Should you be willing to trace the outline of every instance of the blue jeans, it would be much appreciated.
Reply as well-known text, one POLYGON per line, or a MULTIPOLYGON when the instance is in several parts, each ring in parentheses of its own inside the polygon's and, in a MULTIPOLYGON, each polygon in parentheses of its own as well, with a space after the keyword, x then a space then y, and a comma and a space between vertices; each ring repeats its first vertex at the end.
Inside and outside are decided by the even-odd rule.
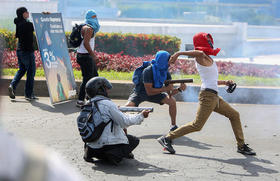
POLYGON ((33 94, 34 78, 36 71, 35 59, 34 52, 24 51, 17 50, 17 55, 18 59, 19 69, 16 74, 11 83, 12 88, 13 88, 15 91, 18 84, 21 79, 25 74, 27 71, 27 77, 25 87, 25 96, 27 97, 31 97, 33 94))

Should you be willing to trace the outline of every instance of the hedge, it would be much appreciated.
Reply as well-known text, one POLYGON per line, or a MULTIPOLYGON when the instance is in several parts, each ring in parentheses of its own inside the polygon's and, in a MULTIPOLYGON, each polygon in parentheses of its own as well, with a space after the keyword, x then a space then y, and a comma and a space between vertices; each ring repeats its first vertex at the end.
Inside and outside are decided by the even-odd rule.
MULTIPOLYGON (((122 54, 134 56, 139 56, 155 54, 159 50, 165 50, 172 54, 173 53, 179 50, 181 42, 180 38, 165 35, 147 34, 137 34, 107 33, 103 33, 101 32, 96 35, 95 44, 95 51, 111 54, 121 53, 122 54)), ((14 35, 15 33, 4 29, 0 29, 0 36, 4 37, 6 43, 5 47, 14 51, 16 47, 16 40, 14 35)), ((34 39, 34 46, 37 51, 37 47, 36 39, 34 39)), ((66 37, 69 37, 70 32, 66 32, 66 37)))
MULTIPOLYGON (((99 71, 105 70, 106 71, 128 72, 132 72, 141 65, 143 61, 149 61, 153 59, 155 55, 149 55, 141 57, 135 57, 127 55, 115 54, 109 54, 100 52, 96 52, 96 63, 99 71)), ((223 62, 217 61, 217 66, 220 74, 226 75, 243 76, 250 76, 268 78, 279 78, 280 72, 280 65, 267 65, 251 64, 241 63, 223 62)), ((195 66, 195 60, 179 59, 175 63, 170 65, 169 70, 172 74, 184 74, 189 75, 198 74, 197 70, 195 66)), ((3 57, 2 68, 18 68, 18 63, 16 55, 16 51, 5 50, 3 57)), ((76 52, 70 52, 69 54, 73 69, 80 70, 80 67, 76 61, 76 52)), ((42 67, 42 63, 41 58, 39 51, 35 51, 35 59, 36 67, 42 67)))
POLYGON ((165 50, 172 54, 180 49, 181 40, 175 37, 163 35, 147 34, 131 34, 111 33, 99 33, 96 37, 96 51, 105 52, 110 54, 119 53, 121 52, 126 55, 136 56, 140 56, 154 54, 159 50, 165 50))
POLYGON ((5 45, 3 46, 9 49, 14 50, 16 49, 16 45, 17 41, 15 38, 15 34, 14 32, 3 29, 0 29, 0 39, 3 40, 4 40, 5 45))

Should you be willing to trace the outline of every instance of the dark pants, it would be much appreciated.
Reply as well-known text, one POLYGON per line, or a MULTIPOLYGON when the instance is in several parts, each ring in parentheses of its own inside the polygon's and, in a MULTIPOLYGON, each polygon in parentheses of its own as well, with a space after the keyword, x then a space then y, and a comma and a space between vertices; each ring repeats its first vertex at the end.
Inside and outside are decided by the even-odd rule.
POLYGON ((89 80, 94 77, 98 76, 97 67, 95 61, 89 54, 79 54, 78 52, 77 57, 77 62, 80 66, 82 73, 83 78, 82 83, 80 86, 79 96, 78 99, 83 101, 85 98, 85 86, 88 81, 89 80))
POLYGON ((108 160, 109 156, 110 158, 114 157, 115 160, 120 161, 123 159, 121 158, 127 158, 129 154, 130 153, 137 147, 140 141, 138 138, 131 135, 127 135, 127 136, 129 143, 130 144, 124 144, 108 145, 104 146, 101 148, 97 149, 93 149, 89 147, 87 147, 85 154, 87 158, 91 158, 94 157, 99 159, 108 160))
POLYGON ((129 96, 128 101, 129 101, 134 103, 136 107, 138 107, 140 103, 144 102, 145 101, 156 103, 162 105, 165 103, 162 103, 163 99, 164 99, 169 95, 166 93, 160 93, 155 95, 149 96, 148 97, 147 93, 138 93, 135 91, 129 96))
POLYGON ((34 79, 34 78, 36 71, 35 59, 34 52, 32 51, 21 51, 19 50, 15 53, 17 53, 19 68, 19 69, 16 74, 11 83, 11 85, 13 88, 15 90, 18 84, 21 79, 25 74, 27 71, 27 77, 25 87, 25 96, 30 98, 33 93, 34 79))

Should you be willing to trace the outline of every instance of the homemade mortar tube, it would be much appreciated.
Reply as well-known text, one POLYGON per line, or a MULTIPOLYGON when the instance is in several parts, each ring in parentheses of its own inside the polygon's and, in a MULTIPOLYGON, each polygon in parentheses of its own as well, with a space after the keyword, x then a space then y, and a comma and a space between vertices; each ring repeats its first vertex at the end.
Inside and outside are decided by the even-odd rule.
POLYGON ((178 79, 176 80, 167 80, 163 83, 168 84, 183 83, 193 83, 193 79, 178 79))
POLYGON ((142 112, 144 110, 150 110, 148 111, 153 112, 153 107, 126 107, 122 106, 118 108, 120 109, 119 110, 123 112, 142 112))

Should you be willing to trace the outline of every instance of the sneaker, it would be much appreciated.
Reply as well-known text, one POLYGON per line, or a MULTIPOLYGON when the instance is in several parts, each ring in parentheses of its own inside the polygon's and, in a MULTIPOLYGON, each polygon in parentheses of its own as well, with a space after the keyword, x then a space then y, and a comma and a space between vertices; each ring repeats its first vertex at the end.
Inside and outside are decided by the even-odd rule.
POLYGON ((170 131, 173 131, 177 129, 179 127, 176 125, 172 125, 170 129, 170 131))
POLYGON ((133 153, 129 153, 126 157, 128 159, 134 159, 134 154, 133 153))
POLYGON ((76 103, 76 106, 80 108, 82 108, 84 105, 84 101, 80 100, 79 99, 76 103))
POLYGON ((245 155, 256 155, 256 152, 252 149, 249 147, 248 148, 248 144, 242 144, 244 145, 240 147, 238 146, 237 152, 245 155))
POLYGON ((92 158, 88 158, 84 156, 83 158, 86 162, 93 163, 94 163, 94 159, 92 158))
POLYGON ((166 150, 172 154, 175 154, 175 151, 171 144, 171 140, 167 138, 164 136, 161 137, 156 140, 164 147, 165 151, 166 150))
POLYGON ((31 95, 31 99, 34 100, 38 100, 39 98, 34 95, 31 95))
POLYGON ((84 149, 84 154, 83 158, 86 162, 93 163, 94 163, 94 160, 91 156, 90 158, 88 152, 88 148, 85 144, 84 149))
POLYGON ((9 93, 9 97, 12 99, 15 99, 15 93, 13 87, 10 85, 8 88, 9 93))
POLYGON ((29 97, 25 96, 25 100, 30 101, 34 100, 30 97, 32 96, 29 97))

